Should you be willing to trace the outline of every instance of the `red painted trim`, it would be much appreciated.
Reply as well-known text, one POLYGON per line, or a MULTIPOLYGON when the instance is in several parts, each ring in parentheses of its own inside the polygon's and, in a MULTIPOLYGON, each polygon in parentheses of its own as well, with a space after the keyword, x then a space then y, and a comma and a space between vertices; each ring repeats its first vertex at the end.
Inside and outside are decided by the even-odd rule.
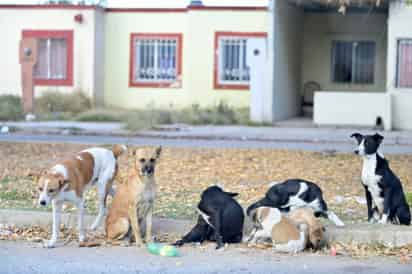
POLYGON ((4 4, 5 5, 0 5, 0 9, 58 9, 79 10, 89 10, 98 9, 102 7, 94 6, 74 5, 51 4, 49 5, 26 5, 4 4))
POLYGON ((240 7, 218 6, 205 6, 201 7, 195 6, 190 7, 190 6, 186 8, 106 8, 106 12, 187 12, 191 10, 204 11, 214 10, 221 11, 267 11, 267 7, 240 7))
POLYGON ((269 9, 266 7, 256 7, 236 6, 188 6, 187 10, 200 10, 204 11, 213 10, 220 10, 227 11, 225 10, 236 11, 266 11, 269 9))
POLYGON ((131 33, 130 38, 130 45, 129 68, 129 87, 142 87, 165 88, 179 88, 180 84, 176 87, 176 82, 181 83, 182 79, 182 73, 183 51, 183 34, 179 33, 131 33), (135 38, 139 38, 143 39, 148 38, 152 38, 171 39, 169 38, 177 39, 177 55, 178 53, 177 62, 177 80, 169 82, 135 82, 133 79, 133 73, 135 65, 134 63, 135 57, 135 47, 133 46, 135 38))
POLYGON ((65 38, 67 41, 67 68, 66 66, 67 78, 65 79, 34 79, 34 84, 42 86, 73 86, 73 41, 74 37, 73 30, 22 30, 22 37, 27 38, 65 38))
POLYGON ((215 32, 214 45, 214 72, 213 70, 214 78, 214 89, 220 89, 225 90, 223 89, 249 90, 249 87, 250 88, 248 84, 220 84, 219 81, 218 70, 219 66, 218 62, 219 58, 219 52, 218 46, 219 38, 222 36, 249 37, 267 37, 267 33, 263 32, 235 32, 221 31, 219 32, 215 32))
POLYGON ((187 9, 185 8, 106 8, 105 11, 108 12, 126 13, 131 12, 187 12, 187 9))
POLYGON ((56 9, 79 10, 84 10, 103 9, 107 12, 187 12, 190 10, 198 10, 205 11, 211 10, 232 11, 266 11, 269 9, 266 7, 259 7, 229 6, 191 6, 184 8, 104 8, 92 5, 84 6, 86 5, 64 5, 60 4, 40 5, 30 5, 0 4, 0 9, 56 9))

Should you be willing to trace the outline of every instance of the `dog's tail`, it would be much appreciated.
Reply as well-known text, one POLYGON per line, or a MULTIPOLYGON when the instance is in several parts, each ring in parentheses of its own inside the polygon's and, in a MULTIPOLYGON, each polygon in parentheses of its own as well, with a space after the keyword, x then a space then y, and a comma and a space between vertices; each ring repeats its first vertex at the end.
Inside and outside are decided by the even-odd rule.
POLYGON ((124 145, 117 144, 112 147, 112 151, 115 158, 117 158, 125 152, 127 151, 127 147, 124 145))
POLYGON ((270 206, 268 202, 266 197, 254 203, 248 207, 246 211, 247 215, 247 216, 251 217, 251 215, 252 211, 260 207, 266 206, 270 206))

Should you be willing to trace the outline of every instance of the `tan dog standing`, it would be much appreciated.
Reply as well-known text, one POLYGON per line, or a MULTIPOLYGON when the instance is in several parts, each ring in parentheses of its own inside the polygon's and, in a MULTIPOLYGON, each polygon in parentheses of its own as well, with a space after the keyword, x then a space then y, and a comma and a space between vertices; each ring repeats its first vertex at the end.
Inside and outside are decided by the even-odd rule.
POLYGON ((312 248, 316 249, 320 248, 321 243, 324 238, 324 227, 315 216, 313 210, 309 208, 299 208, 288 213, 287 217, 292 220, 295 225, 299 225, 304 224, 308 226, 308 243, 312 248))
POLYGON ((152 239, 152 220, 154 201, 156 193, 155 170, 155 166, 161 154, 161 146, 156 149, 138 149, 134 152, 135 160, 135 169, 129 176, 127 182, 120 185, 114 198, 106 220, 106 237, 110 240, 122 240, 128 238, 129 242, 131 240, 130 233, 132 229, 136 245, 140 247, 143 245, 141 229, 146 228, 145 239, 148 244, 152 239))

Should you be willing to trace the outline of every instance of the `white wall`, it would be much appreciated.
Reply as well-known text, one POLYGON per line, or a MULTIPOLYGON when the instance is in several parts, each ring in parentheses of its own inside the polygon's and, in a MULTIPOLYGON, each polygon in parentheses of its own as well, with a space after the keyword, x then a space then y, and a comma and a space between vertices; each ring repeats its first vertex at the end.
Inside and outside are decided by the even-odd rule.
POLYGON ((392 95, 392 105, 393 127, 395 129, 412 129, 412 89, 401 89, 396 87, 397 59, 397 46, 398 40, 403 38, 412 39, 412 6, 397 2, 391 2, 389 11, 388 26, 388 54, 387 64, 388 62, 387 71, 388 78, 387 85, 387 89, 392 95))
POLYGON ((274 70, 273 74, 274 108, 274 121, 290 118, 300 113, 300 99, 299 92, 301 84, 301 64, 302 60, 301 55, 303 13, 301 9, 291 5, 286 1, 281 1, 277 0, 274 9, 274 70))
POLYGON ((45 91, 71 92, 74 90, 81 90, 92 98, 94 87, 94 45, 93 41, 94 33, 94 10, 90 9, 60 9, 0 8, 0 32, 2 36, 0 47, 0 94, 9 94, 22 95, 21 84, 21 66, 19 63, 19 43, 22 38, 22 30, 73 30, 74 36, 73 44, 74 48, 73 59, 73 86, 35 86, 35 95, 39 96, 45 91), (79 24, 74 21, 75 14, 82 14, 84 19, 83 23, 79 24))
MULTIPOLYGON (((386 86, 386 51, 387 37, 386 33, 387 15, 382 13, 375 14, 365 13, 348 14, 344 15, 337 13, 308 12, 304 14, 303 47, 303 57, 302 68, 303 84, 309 81, 317 81, 321 86, 322 90, 357 91, 384 91, 386 86), (332 43, 336 40, 345 40, 350 41, 363 40, 376 41, 375 83, 372 85, 346 84, 332 82, 331 68, 332 60, 332 43)), ((303 91, 302 86, 299 90, 303 91)))
POLYGON ((95 33, 94 42, 95 46, 94 55, 94 87, 93 91, 94 95, 94 102, 96 106, 104 106, 104 84, 105 62, 105 14, 104 10, 96 10, 95 15, 95 33))
POLYGON ((315 92, 314 119, 314 123, 320 125, 339 125, 362 126, 374 126, 376 121, 377 117, 382 117, 385 128, 390 127, 390 122, 391 118, 390 111, 390 105, 389 94, 385 93, 372 93, 366 92, 362 93, 358 92, 334 92, 328 91, 326 92, 315 92))

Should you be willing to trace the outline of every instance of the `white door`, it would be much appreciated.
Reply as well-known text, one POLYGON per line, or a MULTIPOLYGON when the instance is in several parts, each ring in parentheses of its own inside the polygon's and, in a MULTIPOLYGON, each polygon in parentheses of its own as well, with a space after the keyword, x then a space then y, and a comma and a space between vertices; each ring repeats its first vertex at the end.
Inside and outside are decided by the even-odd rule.
POLYGON ((252 121, 259 122, 263 122, 264 114, 264 88, 265 90, 267 51, 266 38, 252 38, 247 40, 247 62, 250 68, 250 90, 251 94, 250 109, 250 117, 252 121))

